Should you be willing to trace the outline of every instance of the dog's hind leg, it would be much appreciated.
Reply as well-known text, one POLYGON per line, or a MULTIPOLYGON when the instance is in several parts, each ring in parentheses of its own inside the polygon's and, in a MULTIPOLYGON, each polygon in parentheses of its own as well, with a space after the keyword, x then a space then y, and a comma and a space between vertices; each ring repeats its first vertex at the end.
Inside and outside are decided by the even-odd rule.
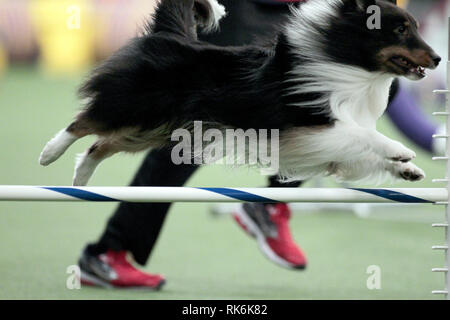
POLYGON ((85 127, 87 126, 82 125, 82 121, 78 121, 80 120, 74 122, 66 128, 57 133, 46 145, 40 155, 39 162, 41 165, 46 166, 52 163, 58 159, 75 141, 93 132, 85 127))
POLYGON ((111 146, 113 145, 107 143, 102 140, 98 140, 89 148, 77 159, 73 181, 73 186, 85 186, 94 172, 97 166, 105 159, 113 155, 117 150, 111 146))
POLYGON ((45 146, 41 153, 39 159, 39 163, 44 166, 47 166, 58 159, 74 142, 90 133, 85 129, 81 129, 77 121, 74 121, 71 125, 64 129, 58 132, 45 146))
POLYGON ((77 136, 69 132, 66 128, 57 133, 54 138, 51 139, 46 145, 40 155, 39 162, 41 165, 46 166, 52 163, 58 159, 67 149, 71 145, 79 138, 77 136))

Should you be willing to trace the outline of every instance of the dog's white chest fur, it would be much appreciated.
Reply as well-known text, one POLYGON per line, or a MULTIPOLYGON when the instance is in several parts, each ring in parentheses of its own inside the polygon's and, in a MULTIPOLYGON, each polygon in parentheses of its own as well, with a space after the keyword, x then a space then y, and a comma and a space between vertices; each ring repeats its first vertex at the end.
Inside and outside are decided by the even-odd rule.
POLYGON ((389 93, 393 78, 389 75, 380 73, 373 73, 354 67, 328 63, 309 64, 306 68, 297 70, 294 74, 301 80, 307 78, 308 83, 302 83, 296 91, 300 93, 320 92, 325 93, 322 97, 305 105, 298 104, 291 107, 303 107, 316 106, 327 102, 329 106, 328 112, 335 121, 332 126, 323 126, 295 128, 283 133, 280 138, 280 174, 290 180, 306 179, 318 175, 333 175, 340 180, 362 180, 367 179, 380 181, 389 176, 399 177, 402 172, 409 171, 423 178, 423 172, 411 163, 403 163, 415 157, 414 152, 408 149, 401 144, 386 137, 376 131, 376 122, 384 112, 388 103, 389 93))
POLYGON ((329 103, 332 116, 336 119, 343 122, 350 123, 354 122, 363 127, 375 129, 377 120, 381 117, 387 107, 390 88, 393 78, 389 75, 378 73, 370 73, 361 69, 352 67, 347 67, 335 65, 330 68, 334 69, 327 79, 323 79, 331 92, 329 95, 329 103), (339 74, 339 78, 333 78, 339 74))

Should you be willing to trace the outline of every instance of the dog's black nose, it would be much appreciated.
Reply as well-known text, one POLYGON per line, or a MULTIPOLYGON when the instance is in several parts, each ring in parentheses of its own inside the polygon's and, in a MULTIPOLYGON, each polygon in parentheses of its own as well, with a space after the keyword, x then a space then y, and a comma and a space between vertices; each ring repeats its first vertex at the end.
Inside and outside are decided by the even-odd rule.
POLYGON ((442 57, 440 57, 436 55, 437 56, 435 56, 432 58, 435 65, 437 67, 442 59, 440 58, 442 57))

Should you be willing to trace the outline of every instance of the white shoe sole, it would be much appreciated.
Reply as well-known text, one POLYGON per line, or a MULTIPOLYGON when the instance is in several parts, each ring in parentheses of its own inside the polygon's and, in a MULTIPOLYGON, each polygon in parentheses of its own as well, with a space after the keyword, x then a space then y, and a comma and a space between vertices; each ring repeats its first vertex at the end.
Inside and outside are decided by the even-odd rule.
POLYGON ((81 270, 81 274, 80 275, 81 281, 84 281, 93 284, 93 285, 101 287, 111 289, 115 287, 113 286, 107 282, 102 280, 97 277, 91 275, 81 270))
MULTIPOLYGON (((141 290, 156 291, 160 290, 165 283, 166 281, 161 282, 159 286, 154 288, 151 287, 137 286, 124 287, 114 286, 107 282, 89 274, 85 272, 81 271, 80 277, 81 281, 85 281, 91 283, 92 285, 108 289, 116 289, 137 290, 141 290)), ((90 285, 88 284, 84 284, 88 286, 90 285)))

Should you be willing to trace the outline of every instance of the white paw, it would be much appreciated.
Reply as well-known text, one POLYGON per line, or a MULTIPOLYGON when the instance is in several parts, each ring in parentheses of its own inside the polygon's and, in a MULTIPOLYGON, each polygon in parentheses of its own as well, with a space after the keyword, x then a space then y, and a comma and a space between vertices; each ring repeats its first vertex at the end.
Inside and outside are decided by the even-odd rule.
POLYGON ((52 163, 58 159, 68 148, 77 138, 73 134, 69 133, 64 129, 63 129, 53 138, 47 143, 40 155, 39 162, 41 165, 46 166, 52 163))
POLYGON ((73 186, 86 186, 91 176, 92 175, 87 174, 83 174, 83 173, 76 172, 73 179, 73 186))
POLYGON ((426 176, 424 171, 412 163, 400 163, 396 164, 396 176, 407 181, 411 181, 414 182, 423 180, 426 176))
POLYGON ((74 172, 73 182, 73 186, 83 186, 87 185, 88 182, 95 170, 96 165, 95 164, 92 160, 87 154, 86 152, 82 154, 80 154, 76 157, 75 174, 74 172))
POLYGON ((47 166, 56 160, 60 155, 60 154, 53 152, 53 146, 49 146, 49 144, 48 143, 41 153, 39 159, 39 164, 43 166, 47 166))
POLYGON ((389 160, 397 162, 408 162, 416 158, 416 153, 403 145, 399 142, 395 141, 393 141, 386 146, 385 153, 385 157, 389 160))

